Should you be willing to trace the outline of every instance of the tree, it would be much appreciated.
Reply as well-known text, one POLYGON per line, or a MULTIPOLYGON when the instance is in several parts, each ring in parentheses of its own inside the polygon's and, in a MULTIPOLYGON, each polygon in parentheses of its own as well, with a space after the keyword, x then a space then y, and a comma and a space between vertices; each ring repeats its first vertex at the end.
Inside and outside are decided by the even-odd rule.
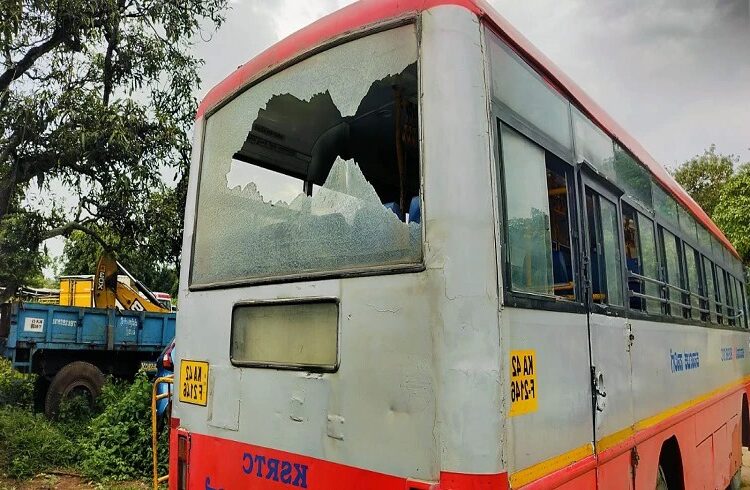
POLYGON ((738 161, 738 157, 731 155, 725 155, 716 152, 716 147, 712 144, 702 155, 698 155, 679 166, 673 174, 677 181, 710 216, 719 202, 722 190, 734 172, 734 166, 738 161))
MULTIPOLYGON (((184 192, 164 193, 164 171, 177 182, 183 182, 190 155, 189 131, 197 104, 192 92, 199 82, 197 74, 198 61, 190 53, 191 42, 202 32, 202 26, 219 27, 227 0, 0 0, 0 229, 0 286, 7 286, 0 298, 4 302, 18 286, 37 275, 45 260, 40 244, 48 238, 81 232, 104 248, 113 249, 127 244, 115 237, 134 239, 145 235, 153 224, 145 217, 160 195, 171 205, 182 206, 184 192), (69 196, 66 205, 58 197, 69 196)), ((162 240, 155 240, 162 255, 157 262, 166 263, 174 257, 173 243, 162 247, 162 240)), ((162 228, 181 236, 169 223, 162 228)), ((176 223, 181 231, 181 217, 176 223)))
MULTIPOLYGON (((185 184, 181 183, 175 188, 164 187, 160 190, 152 194, 143 214, 144 223, 138 226, 144 231, 137 236, 122 235, 118 230, 96 226, 96 234, 118 251, 118 260, 138 279, 154 291, 168 292, 173 296, 177 295, 182 234, 182 216, 184 205, 185 184)), ((61 274, 66 275, 93 274, 99 257, 107 251, 101 243, 88 234, 75 230, 65 244, 61 274)))
POLYGON ((738 252, 746 265, 750 265, 750 163, 742 166, 737 173, 728 180, 721 190, 719 201, 714 210, 712 217, 718 226, 723 230, 738 252))

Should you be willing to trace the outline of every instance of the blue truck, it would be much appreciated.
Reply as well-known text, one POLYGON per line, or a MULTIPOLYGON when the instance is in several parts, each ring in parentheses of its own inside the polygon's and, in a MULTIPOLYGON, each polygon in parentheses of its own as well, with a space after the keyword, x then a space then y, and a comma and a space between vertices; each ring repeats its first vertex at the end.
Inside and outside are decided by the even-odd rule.
POLYGON ((43 409, 48 417, 55 418, 64 399, 76 394, 85 395, 91 403, 99 395, 107 373, 130 379, 146 363, 153 365, 157 356, 172 340, 175 334, 176 314, 170 313, 77 307, 18 302, 0 305, 0 354, 10 360, 18 371, 37 374, 36 397, 37 408, 43 409))

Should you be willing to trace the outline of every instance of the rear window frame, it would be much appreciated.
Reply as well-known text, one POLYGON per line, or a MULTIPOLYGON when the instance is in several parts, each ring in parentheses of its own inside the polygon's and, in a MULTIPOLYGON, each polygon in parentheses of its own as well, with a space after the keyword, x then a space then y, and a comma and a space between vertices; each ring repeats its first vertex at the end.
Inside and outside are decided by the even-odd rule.
MULTIPOLYGON (((191 225, 191 236, 188 281, 188 291, 195 291, 224 289, 259 285, 300 282, 306 281, 423 272, 426 268, 425 262, 426 224, 424 205, 422 205, 421 236, 421 258, 418 262, 384 265, 371 265, 333 271, 318 271, 262 277, 241 278, 207 283, 195 283, 194 278, 194 267, 196 244, 198 213, 200 203, 201 179, 203 171, 206 130, 208 119, 248 90, 286 69, 318 54, 346 43, 379 33, 405 26, 413 25, 415 30, 417 51, 417 85, 421 87, 422 73, 421 48, 421 22, 418 16, 410 15, 399 19, 394 19, 364 28, 330 40, 294 57, 257 77, 207 111, 200 122, 200 148, 196 167, 197 180, 191 225)), ((424 204, 424 148, 421 132, 423 122, 422 97, 418 101, 418 118, 420 130, 419 149, 419 171, 420 175, 419 198, 424 204)))

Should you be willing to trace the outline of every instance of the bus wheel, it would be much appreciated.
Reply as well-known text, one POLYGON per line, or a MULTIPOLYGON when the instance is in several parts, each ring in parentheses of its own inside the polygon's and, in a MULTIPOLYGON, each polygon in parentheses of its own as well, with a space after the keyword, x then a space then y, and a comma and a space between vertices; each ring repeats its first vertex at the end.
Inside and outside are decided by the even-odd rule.
POLYGON ((668 490, 668 486, 664 471, 661 463, 658 468, 657 478, 656 483, 655 490, 668 490))
POLYGON ((55 419, 59 416, 61 407, 65 401, 77 402, 76 398, 79 398, 92 409, 95 400, 100 394, 106 378, 97 367, 87 362, 77 361, 66 365, 54 376, 48 389, 45 401, 45 413, 48 418, 55 419))

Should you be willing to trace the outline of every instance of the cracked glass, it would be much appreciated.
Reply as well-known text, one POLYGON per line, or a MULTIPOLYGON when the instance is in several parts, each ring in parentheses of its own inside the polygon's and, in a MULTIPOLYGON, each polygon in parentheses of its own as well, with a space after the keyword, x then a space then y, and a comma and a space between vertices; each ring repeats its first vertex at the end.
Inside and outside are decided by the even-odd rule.
POLYGON ((213 114, 206 121, 197 212, 191 284, 202 285, 415 264, 422 261, 422 219, 418 114, 417 45, 415 26, 408 25, 368 36, 333 47, 291 66, 246 90, 213 114))

